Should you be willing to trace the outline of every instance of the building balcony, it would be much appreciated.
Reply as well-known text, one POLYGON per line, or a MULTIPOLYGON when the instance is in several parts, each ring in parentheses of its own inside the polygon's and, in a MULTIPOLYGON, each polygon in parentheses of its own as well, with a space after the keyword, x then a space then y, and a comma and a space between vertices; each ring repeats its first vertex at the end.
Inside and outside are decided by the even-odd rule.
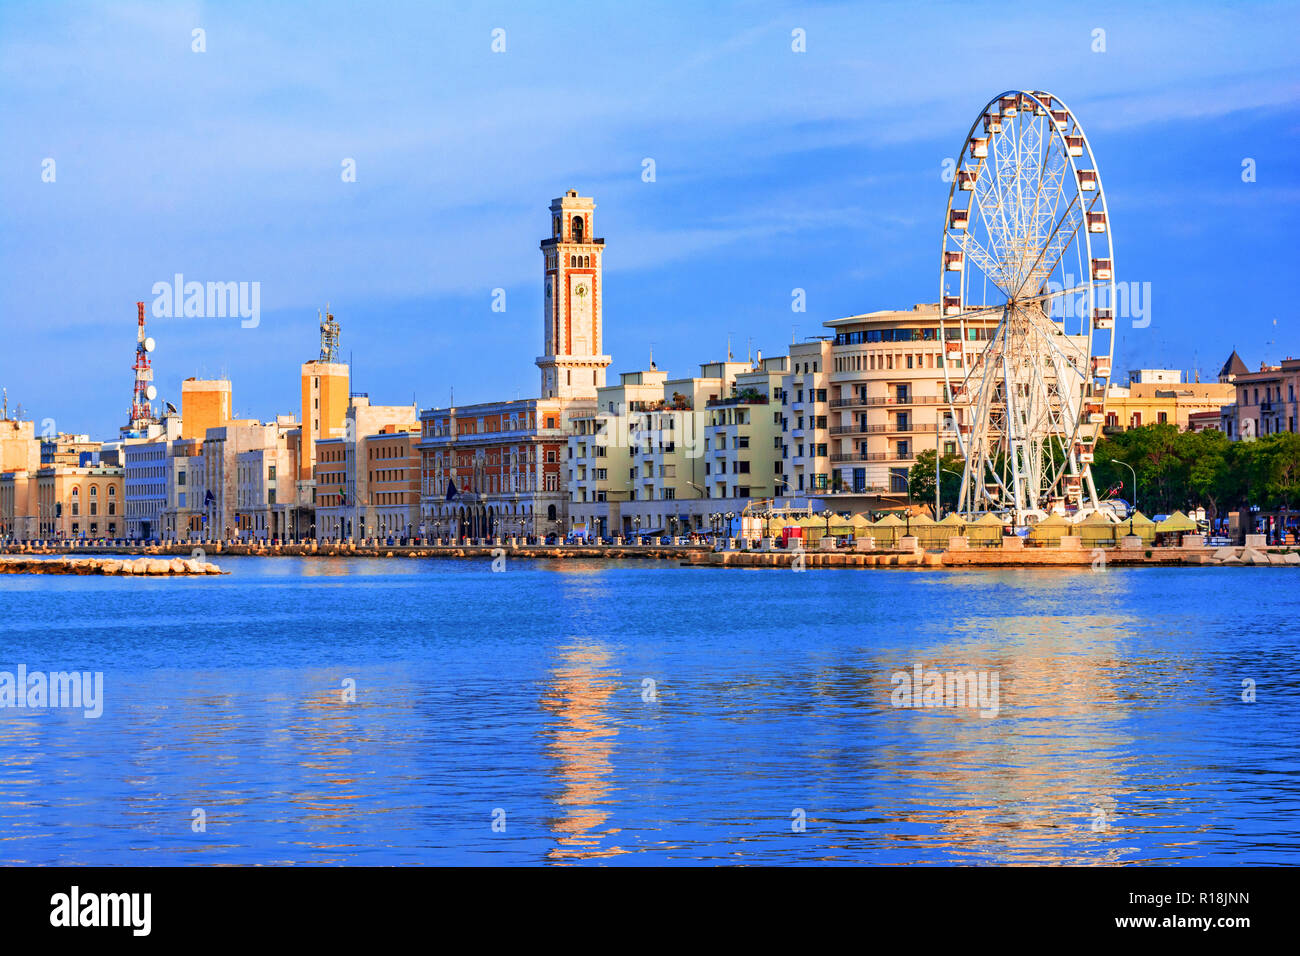
POLYGON ((903 454, 877 452, 863 453, 859 451, 844 453, 837 453, 830 456, 831 463, 856 463, 896 461, 901 462, 909 462, 915 460, 915 453, 911 452, 903 454))
POLYGON ((941 396, 910 396, 903 398, 895 396, 870 396, 865 398, 857 397, 834 399, 830 401, 830 406, 834 408, 861 407, 894 406, 925 405, 947 403, 941 396))
POLYGON ((909 423, 904 425, 892 424, 872 424, 865 426, 855 426, 849 425, 833 426, 830 430, 832 435, 862 434, 905 433, 934 433, 938 427, 936 423, 909 423))

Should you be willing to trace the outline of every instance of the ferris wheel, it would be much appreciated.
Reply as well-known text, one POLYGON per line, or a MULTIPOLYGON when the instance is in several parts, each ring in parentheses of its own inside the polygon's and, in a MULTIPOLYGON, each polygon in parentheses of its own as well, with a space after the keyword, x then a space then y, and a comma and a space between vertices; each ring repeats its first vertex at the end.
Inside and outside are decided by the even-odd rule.
POLYGON ((1019 518, 1092 510, 1099 501, 1090 470, 1096 436, 1103 422, 1114 347, 1114 259, 1108 212, 1097 163, 1079 121, 1060 99, 1044 92, 1007 91, 992 99, 975 120, 964 142, 949 194, 940 267, 940 324, 948 418, 940 427, 954 437, 965 460, 958 506, 959 512, 994 512, 1019 518))

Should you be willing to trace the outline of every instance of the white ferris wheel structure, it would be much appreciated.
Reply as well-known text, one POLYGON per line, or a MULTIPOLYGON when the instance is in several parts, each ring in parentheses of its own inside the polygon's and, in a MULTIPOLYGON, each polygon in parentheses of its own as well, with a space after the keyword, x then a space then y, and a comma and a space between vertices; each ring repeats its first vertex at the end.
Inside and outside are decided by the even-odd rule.
POLYGON ((1105 194, 1090 144, 1074 113, 1057 97, 1043 91, 1007 91, 990 100, 970 128, 955 168, 945 221, 940 269, 940 323, 948 417, 941 427, 954 437, 965 460, 957 511, 967 514, 993 512, 1021 523, 1053 513, 1081 516, 1098 507, 1098 495, 1090 470, 1112 372, 1115 320, 1114 256, 1105 194))

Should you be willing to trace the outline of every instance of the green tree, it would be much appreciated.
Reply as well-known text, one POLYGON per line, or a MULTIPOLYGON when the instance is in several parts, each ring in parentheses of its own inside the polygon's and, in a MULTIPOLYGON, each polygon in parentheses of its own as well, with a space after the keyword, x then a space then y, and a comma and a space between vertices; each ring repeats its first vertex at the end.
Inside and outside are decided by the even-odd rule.
POLYGON ((1187 466, 1187 493, 1184 504, 1185 510, 1203 506, 1211 523, 1217 519, 1223 510, 1231 507, 1241 496, 1241 482, 1232 462, 1233 444, 1224 434, 1215 428, 1200 432, 1185 432, 1179 436, 1177 453, 1187 466))
MULTIPOLYGON (((928 505, 933 513, 935 494, 935 451, 927 450, 919 453, 909 472, 909 482, 913 502, 928 505)), ((943 509, 952 510, 957 506, 964 460, 959 455, 943 455, 940 461, 940 497, 943 509)), ((935 515, 935 520, 939 519, 942 515, 935 515)))

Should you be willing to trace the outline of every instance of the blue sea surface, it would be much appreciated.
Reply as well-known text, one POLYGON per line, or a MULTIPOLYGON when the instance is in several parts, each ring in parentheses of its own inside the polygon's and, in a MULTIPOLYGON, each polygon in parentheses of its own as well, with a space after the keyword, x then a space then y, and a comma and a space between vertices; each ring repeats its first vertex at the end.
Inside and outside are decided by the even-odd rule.
POLYGON ((102 671, 103 716, 72 709, 0 709, 0 864, 197 864, 1296 864, 1300 806, 1299 573, 1293 568, 878 570, 699 569, 645 561, 511 561, 497 574, 488 560, 217 558, 230 575, 194 579, 0 575, 0 671, 102 671), (895 707, 895 676, 916 669, 997 675, 997 715, 966 707, 895 707))

